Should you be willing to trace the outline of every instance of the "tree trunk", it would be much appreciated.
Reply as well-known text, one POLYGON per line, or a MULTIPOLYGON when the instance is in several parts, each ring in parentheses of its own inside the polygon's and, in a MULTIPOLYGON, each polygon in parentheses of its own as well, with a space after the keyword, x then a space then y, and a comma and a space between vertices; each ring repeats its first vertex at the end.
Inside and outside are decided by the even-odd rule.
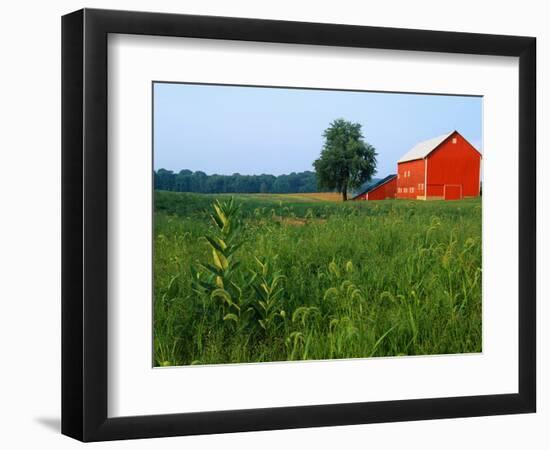
POLYGON ((342 195, 344 203, 346 200, 347 202, 347 183, 344 183, 343 187, 342 188, 342 195))

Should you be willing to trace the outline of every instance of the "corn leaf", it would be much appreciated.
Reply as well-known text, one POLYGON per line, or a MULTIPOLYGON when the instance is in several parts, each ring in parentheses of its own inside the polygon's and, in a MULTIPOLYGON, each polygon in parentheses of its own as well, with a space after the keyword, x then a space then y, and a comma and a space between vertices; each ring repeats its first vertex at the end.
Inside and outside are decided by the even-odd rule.
POLYGON ((215 266, 219 269, 222 270, 226 270, 228 266, 228 262, 224 255, 220 252, 214 249, 212 249, 212 254, 215 266))

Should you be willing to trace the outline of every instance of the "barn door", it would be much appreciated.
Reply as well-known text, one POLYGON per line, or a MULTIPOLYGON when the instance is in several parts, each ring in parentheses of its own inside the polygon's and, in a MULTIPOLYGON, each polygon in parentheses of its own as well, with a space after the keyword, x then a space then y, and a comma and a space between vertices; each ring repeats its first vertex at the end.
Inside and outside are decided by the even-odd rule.
POLYGON ((457 200, 462 199, 462 185, 445 185, 444 188, 444 199, 447 200, 457 200))

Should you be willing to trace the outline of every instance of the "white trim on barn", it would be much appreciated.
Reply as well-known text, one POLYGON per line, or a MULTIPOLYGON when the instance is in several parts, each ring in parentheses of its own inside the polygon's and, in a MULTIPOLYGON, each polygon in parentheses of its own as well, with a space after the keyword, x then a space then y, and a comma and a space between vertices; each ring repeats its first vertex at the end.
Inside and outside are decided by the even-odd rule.
POLYGON ((424 158, 425 163, 424 166, 425 173, 424 182, 424 200, 427 200, 427 169, 428 157, 424 158))

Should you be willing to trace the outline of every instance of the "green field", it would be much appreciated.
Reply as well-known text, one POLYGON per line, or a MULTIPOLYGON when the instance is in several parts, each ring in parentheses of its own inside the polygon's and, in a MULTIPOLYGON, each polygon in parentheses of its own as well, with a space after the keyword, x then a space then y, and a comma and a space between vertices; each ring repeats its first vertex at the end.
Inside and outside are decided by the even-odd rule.
POLYGON ((482 347, 481 294, 481 199, 425 202, 400 200, 347 202, 324 201, 312 196, 263 194, 235 195, 233 207, 229 208, 230 195, 191 194, 157 191, 155 195, 154 246, 154 359, 157 366, 414 355, 480 352, 482 347), (216 198, 222 202, 220 216, 212 206, 216 198))

